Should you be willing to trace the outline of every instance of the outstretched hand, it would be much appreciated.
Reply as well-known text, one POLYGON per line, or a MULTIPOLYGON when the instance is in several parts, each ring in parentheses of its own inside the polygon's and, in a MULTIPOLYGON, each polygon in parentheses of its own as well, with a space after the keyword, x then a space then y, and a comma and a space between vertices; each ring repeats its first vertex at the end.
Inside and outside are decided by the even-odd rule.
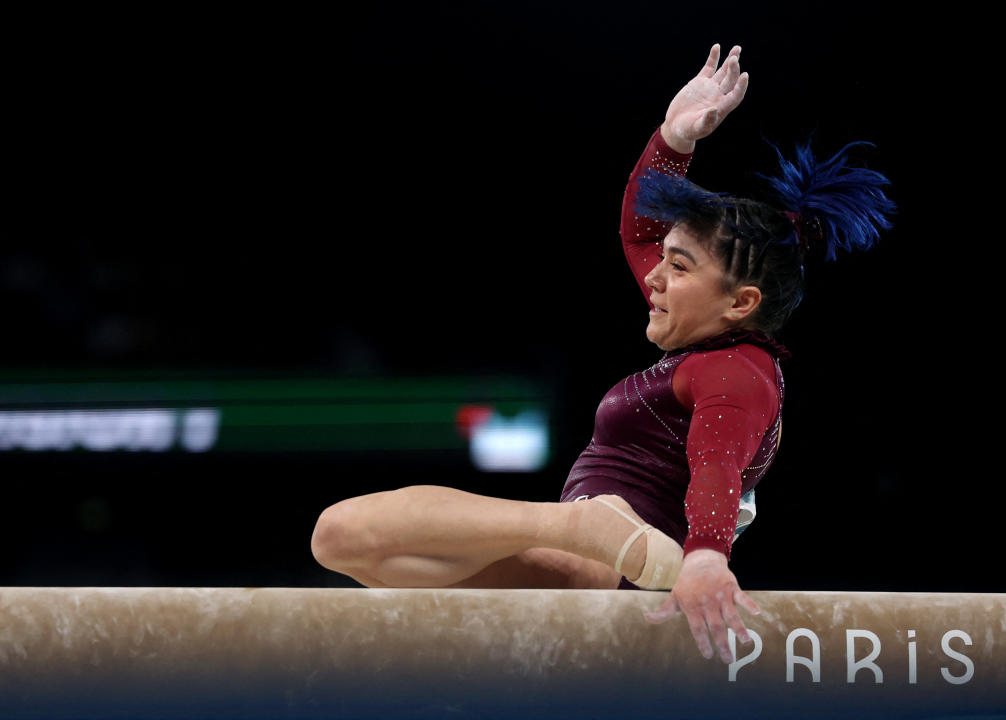
POLYGON ((720 47, 717 43, 712 47, 706 63, 699 73, 680 90, 670 103, 660 131, 664 139, 672 149, 684 153, 693 152, 696 141, 711 134, 729 113, 740 104, 746 92, 749 78, 747 72, 741 73, 739 63, 740 46, 733 46, 724 63, 719 68, 720 47))
POLYGON ((686 556, 681 572, 668 599, 657 611, 643 615, 651 623, 663 622, 684 612, 700 653, 708 660, 712 657, 714 644, 722 661, 728 664, 734 661, 729 648, 727 628, 733 629, 738 638, 745 644, 751 641, 737 609, 738 605, 753 614, 761 614, 757 604, 741 590, 734 575, 728 568, 725 556, 714 550, 698 549, 686 556))

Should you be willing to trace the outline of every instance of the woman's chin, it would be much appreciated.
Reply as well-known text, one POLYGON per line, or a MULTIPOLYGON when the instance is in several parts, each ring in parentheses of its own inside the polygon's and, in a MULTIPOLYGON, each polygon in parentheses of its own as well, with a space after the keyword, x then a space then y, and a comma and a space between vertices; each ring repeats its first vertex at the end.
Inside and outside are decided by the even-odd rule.
POLYGON ((660 337, 656 332, 652 332, 650 328, 647 328, 646 336, 648 340, 662 350, 668 350, 672 348, 667 347, 667 340, 660 337))

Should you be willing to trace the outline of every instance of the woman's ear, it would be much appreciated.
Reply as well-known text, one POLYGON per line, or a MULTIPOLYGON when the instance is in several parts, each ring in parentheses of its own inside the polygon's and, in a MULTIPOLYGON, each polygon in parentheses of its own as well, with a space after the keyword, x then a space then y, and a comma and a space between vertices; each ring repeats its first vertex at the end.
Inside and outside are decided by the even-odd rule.
POLYGON ((734 301, 728 312, 728 317, 733 321, 741 321, 753 315, 760 304, 762 297, 761 291, 758 287, 750 285, 738 287, 733 293, 734 301))

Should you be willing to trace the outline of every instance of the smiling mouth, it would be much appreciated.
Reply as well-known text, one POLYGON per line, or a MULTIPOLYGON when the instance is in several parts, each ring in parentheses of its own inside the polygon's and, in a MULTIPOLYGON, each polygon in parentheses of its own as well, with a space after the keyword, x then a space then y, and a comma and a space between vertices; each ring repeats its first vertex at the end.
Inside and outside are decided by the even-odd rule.
POLYGON ((650 311, 652 312, 650 313, 667 313, 667 311, 657 306, 654 306, 654 309, 650 311))

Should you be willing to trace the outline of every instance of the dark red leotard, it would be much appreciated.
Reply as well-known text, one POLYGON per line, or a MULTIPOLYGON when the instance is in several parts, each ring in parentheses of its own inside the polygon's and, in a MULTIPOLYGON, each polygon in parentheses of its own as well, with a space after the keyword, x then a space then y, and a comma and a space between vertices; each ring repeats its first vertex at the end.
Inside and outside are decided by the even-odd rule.
MULTIPOLYGON (((787 351, 762 332, 736 330, 667 353, 651 367, 625 378, 607 393, 597 409, 593 438, 572 467, 561 496, 563 502, 604 494, 620 494, 644 520, 682 544, 686 555, 696 548, 711 548, 730 556, 741 495, 755 486, 773 460, 778 444, 784 386, 778 360, 787 356, 787 351)), ((630 177, 623 201, 621 232, 626 258, 648 302, 650 292, 643 279, 658 261, 659 246, 671 226, 636 215, 632 207, 639 177, 649 166, 664 172, 685 173, 690 157, 671 150, 656 131, 630 177)), ((621 587, 636 587, 623 578, 621 587)))

